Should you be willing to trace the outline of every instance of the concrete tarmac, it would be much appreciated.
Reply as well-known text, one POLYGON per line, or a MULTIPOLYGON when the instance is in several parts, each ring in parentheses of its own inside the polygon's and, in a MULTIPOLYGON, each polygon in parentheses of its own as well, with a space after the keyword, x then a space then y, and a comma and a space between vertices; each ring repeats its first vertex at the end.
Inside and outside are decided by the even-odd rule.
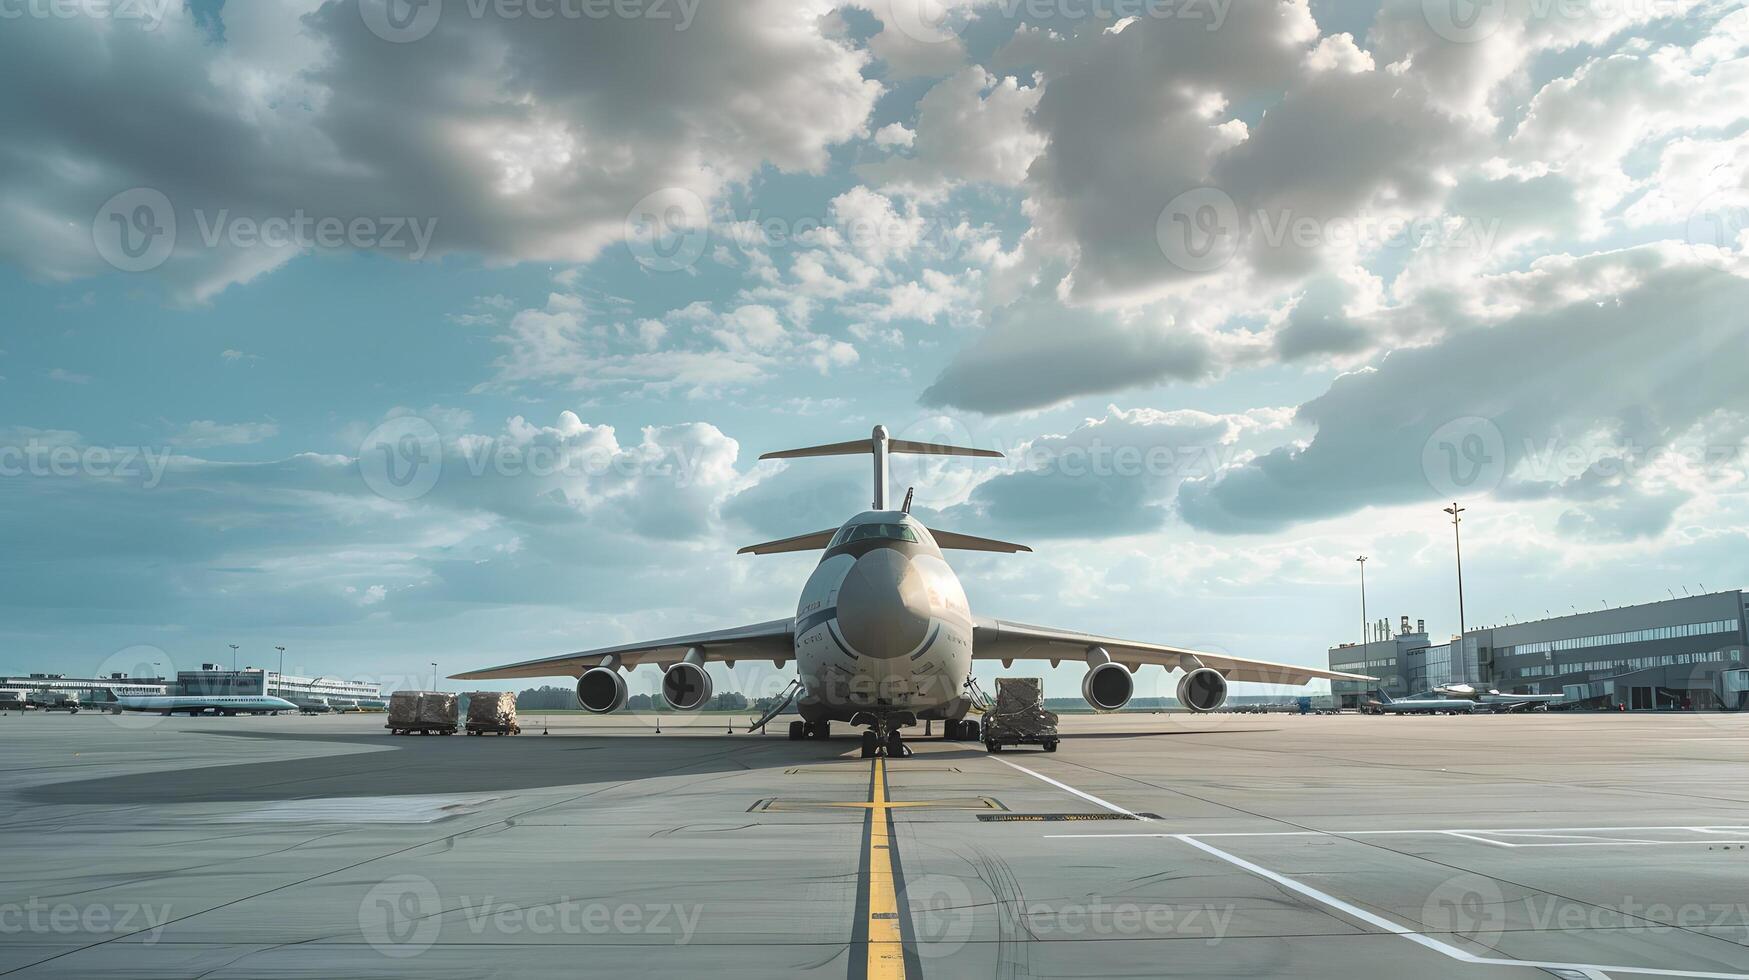
POLYGON ((828 743, 723 732, 726 716, 644 718, 553 716, 547 736, 532 712, 520 737, 389 737, 380 716, 170 719, 85 713, 0 716, 0 977, 647 977, 1042 977, 1749 977, 1749 717, 1709 714, 1404 717, 1136 714, 1066 717, 1058 753, 913 738, 914 757, 870 763, 847 727, 828 743))

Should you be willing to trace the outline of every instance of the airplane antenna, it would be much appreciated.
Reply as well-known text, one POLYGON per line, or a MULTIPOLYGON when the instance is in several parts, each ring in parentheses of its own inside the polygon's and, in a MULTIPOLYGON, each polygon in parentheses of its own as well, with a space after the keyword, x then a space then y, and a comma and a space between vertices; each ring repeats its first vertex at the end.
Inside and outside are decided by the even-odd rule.
POLYGON ((902 512, 908 515, 910 513, 915 493, 915 486, 908 488, 901 508, 902 512))

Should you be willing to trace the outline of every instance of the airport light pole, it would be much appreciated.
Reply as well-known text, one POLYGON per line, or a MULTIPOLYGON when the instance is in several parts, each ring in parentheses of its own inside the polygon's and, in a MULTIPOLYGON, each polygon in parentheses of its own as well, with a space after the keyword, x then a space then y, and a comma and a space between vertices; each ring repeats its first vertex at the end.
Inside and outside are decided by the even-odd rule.
POLYGON ((432 680, 432 690, 437 691, 437 662, 431 662, 433 682, 432 680))
POLYGON ((1444 508, 1443 512, 1451 516, 1454 532, 1460 624, 1458 663, 1464 667, 1462 682, 1468 682, 1467 669, 1467 629, 1465 620, 1463 584, 1462 580, 1460 515, 1467 510, 1454 501, 1450 507, 1444 508))
POLYGON ((240 645, 234 644, 229 644, 229 648, 233 651, 233 675, 235 675, 237 668, 237 653, 240 645))
POLYGON ((283 663, 286 647, 281 644, 275 647, 279 654, 279 664, 278 671, 276 676, 279 689, 283 692, 285 688, 283 677, 283 663))
POLYGON ((1360 569, 1360 583, 1363 623, 1363 637, 1362 646, 1365 647, 1370 641, 1370 621, 1368 616, 1365 583, 1365 563, 1369 560, 1368 556, 1361 555, 1355 559, 1360 569))
MULTIPOLYGON (((1364 658, 1368 657, 1367 648, 1370 642, 1370 620, 1368 616, 1365 583, 1365 564, 1368 560, 1368 556, 1362 555, 1356 558, 1360 571, 1360 581, 1363 627, 1362 645, 1361 652, 1364 658)), ((1336 704, 1337 709, 1341 708, 1340 699, 1336 704)))

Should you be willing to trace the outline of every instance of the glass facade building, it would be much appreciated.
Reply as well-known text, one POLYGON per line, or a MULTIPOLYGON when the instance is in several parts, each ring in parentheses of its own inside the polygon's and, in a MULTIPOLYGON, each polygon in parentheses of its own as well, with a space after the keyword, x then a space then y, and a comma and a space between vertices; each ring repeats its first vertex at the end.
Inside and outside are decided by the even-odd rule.
POLYGON ((1706 708, 1735 702, 1725 689, 1723 672, 1745 666, 1744 652, 1749 643, 1745 620, 1749 602, 1742 591, 1734 590, 1468 631, 1461 642, 1433 646, 1421 635, 1406 635, 1365 645, 1346 645, 1329 650, 1331 669, 1373 674, 1380 683, 1333 682, 1338 705, 1356 708, 1372 686, 1394 696, 1423 693, 1447 684, 1464 683, 1505 693, 1563 694, 1568 701, 1587 706, 1637 709, 1706 708))

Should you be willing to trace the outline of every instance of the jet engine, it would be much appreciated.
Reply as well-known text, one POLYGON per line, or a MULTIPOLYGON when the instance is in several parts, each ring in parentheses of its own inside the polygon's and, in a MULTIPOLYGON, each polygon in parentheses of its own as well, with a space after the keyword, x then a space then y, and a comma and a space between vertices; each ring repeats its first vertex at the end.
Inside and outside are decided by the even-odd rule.
POLYGON ((1134 682, 1132 673, 1122 664, 1108 661, 1094 665, 1084 677, 1082 685, 1083 698, 1095 709, 1101 711, 1117 711, 1127 705, 1134 692, 1134 682))
POLYGON ((628 693, 626 682, 618 670, 608 667, 597 666, 584 672, 578 681, 577 695, 580 706, 587 711, 594 713, 608 713, 623 707, 627 701, 628 693))
POLYGON ((713 692, 712 679, 701 664, 685 661, 671 665, 662 678, 662 694, 665 701, 678 710, 690 711, 699 709, 711 700, 713 692))
POLYGON ((1207 712, 1216 710, 1223 706, 1228 696, 1228 683, 1224 675, 1213 669, 1202 667, 1187 671, 1178 683, 1176 695, 1180 704, 1194 712, 1207 712))

